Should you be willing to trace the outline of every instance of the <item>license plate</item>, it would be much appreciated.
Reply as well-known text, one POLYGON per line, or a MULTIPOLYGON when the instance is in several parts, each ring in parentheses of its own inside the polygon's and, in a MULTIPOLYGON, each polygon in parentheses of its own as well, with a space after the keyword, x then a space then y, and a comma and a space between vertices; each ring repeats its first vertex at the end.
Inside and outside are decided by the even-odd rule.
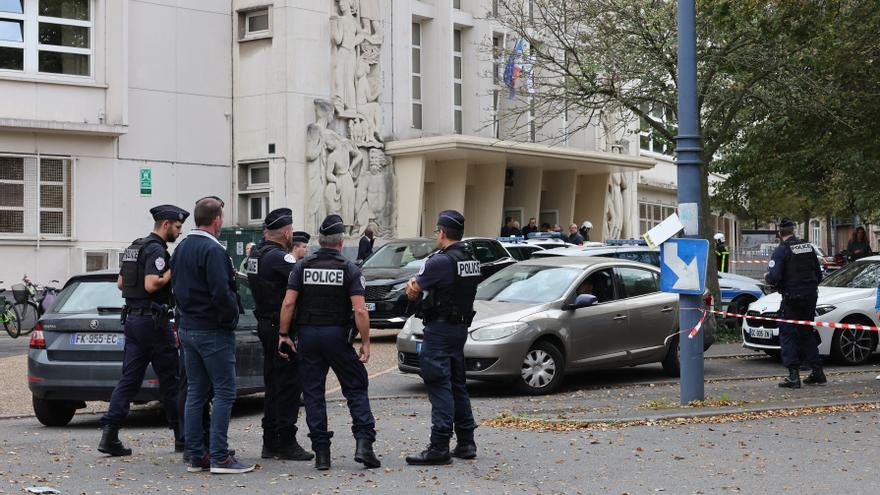
POLYGON ((751 335, 753 338, 766 339, 772 339, 772 331, 768 329, 758 329, 756 328, 751 330, 751 335))
POLYGON ((416 353, 419 354, 421 350, 422 344, 421 342, 416 342, 416 353))
POLYGON ((366 303, 366 307, 369 313, 375 311, 376 307, 376 304, 374 303, 368 303, 370 302, 366 303))
POLYGON ((72 345, 97 345, 120 346, 124 345, 124 335, 115 333, 76 333, 71 334, 70 341, 72 345))

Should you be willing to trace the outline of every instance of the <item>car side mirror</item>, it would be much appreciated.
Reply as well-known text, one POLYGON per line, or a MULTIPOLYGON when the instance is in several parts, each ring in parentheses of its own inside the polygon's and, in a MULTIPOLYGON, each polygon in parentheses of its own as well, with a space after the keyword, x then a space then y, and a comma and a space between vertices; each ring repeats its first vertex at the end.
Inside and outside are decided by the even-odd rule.
POLYGON ((568 305, 565 309, 570 310, 574 310, 589 307, 596 304, 598 302, 598 298, 592 294, 579 294, 573 303, 568 305))

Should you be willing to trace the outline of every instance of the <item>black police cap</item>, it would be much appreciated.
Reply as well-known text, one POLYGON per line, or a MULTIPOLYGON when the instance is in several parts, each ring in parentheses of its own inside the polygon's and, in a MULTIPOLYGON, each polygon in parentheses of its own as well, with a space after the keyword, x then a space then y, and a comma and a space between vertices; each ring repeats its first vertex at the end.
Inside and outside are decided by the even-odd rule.
POLYGON ((332 235, 344 233, 344 223, 341 217, 336 214, 331 214, 326 217, 322 223, 319 229, 320 234, 325 235, 332 235))
POLYGON ((438 215, 437 225, 457 230, 464 230, 465 217, 462 214, 454 210, 445 210, 438 215))
POLYGON ((791 228, 796 227, 796 223, 792 220, 788 218, 782 218, 779 224, 780 229, 781 228, 791 228))
POLYGON ((295 231, 292 235, 292 241, 294 242, 307 244, 310 240, 310 236, 308 233, 301 231, 295 231))
POLYGON ((279 208, 274 210, 273 210, 265 217, 264 228, 270 230, 275 230, 292 224, 292 210, 289 208, 279 208))
POLYGON ((184 222, 189 217, 190 213, 176 206, 167 204, 165 205, 160 205, 150 209, 150 213, 155 221, 166 220, 184 222))

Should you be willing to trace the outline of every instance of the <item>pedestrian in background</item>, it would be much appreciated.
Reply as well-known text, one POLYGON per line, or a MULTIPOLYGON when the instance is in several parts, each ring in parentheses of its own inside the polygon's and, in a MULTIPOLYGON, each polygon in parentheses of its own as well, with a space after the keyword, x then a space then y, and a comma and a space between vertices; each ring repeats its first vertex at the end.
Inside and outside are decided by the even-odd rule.
POLYGON ((853 232, 850 240, 847 245, 848 261, 852 262, 871 255, 872 254, 870 245, 867 237, 865 228, 859 225, 853 232))
POLYGON ((188 472, 210 471, 215 474, 245 473, 254 470, 254 465, 241 463, 228 449, 228 429, 236 393, 235 380, 235 330, 238 322, 240 307, 235 287, 234 270, 225 249, 218 240, 224 218, 223 212, 224 202, 215 196, 198 200, 193 214, 196 226, 175 251, 172 261, 172 281, 179 309, 179 334, 183 345, 188 384, 185 414, 185 432, 187 467, 188 472), (210 453, 206 451, 201 424, 203 409, 212 388, 214 393, 210 424, 210 453))
POLYGON ((381 464, 373 450, 375 439, 375 420, 371 410, 368 394, 368 376, 365 366, 370 356, 369 314, 364 301, 364 280, 359 267, 341 255, 344 238, 344 225, 341 216, 333 214, 326 217, 319 230, 319 250, 294 265, 289 277, 286 294, 281 309, 278 348, 282 358, 299 359, 306 418, 315 455, 315 467, 319 470, 328 470, 331 466, 330 446, 333 432, 328 430, 325 390, 327 371, 332 368, 338 379, 352 418, 352 432, 357 444, 353 459, 368 468, 378 468, 381 464), (361 339, 359 352, 355 353, 350 336, 352 315, 361 339), (295 318, 296 334, 293 338, 290 334, 295 318))
POLYGON ((516 221, 514 221, 512 225, 513 229, 512 235, 518 237, 522 236, 522 234, 520 222, 516 221))
POLYGON ((173 307, 171 272, 168 266, 169 257, 167 243, 176 241, 180 234, 183 223, 189 215, 187 211, 172 205, 161 205, 149 210, 155 222, 153 230, 148 236, 136 240, 124 251, 117 283, 126 301, 123 316, 125 342, 121 378, 114 388, 108 410, 101 419, 102 435, 98 451, 113 456, 126 456, 131 454, 131 449, 124 447, 118 437, 118 433, 143 382, 147 366, 151 364, 158 377, 163 406, 169 426, 174 430, 175 450, 182 449, 176 399, 178 392, 178 355, 175 338, 170 323, 170 317, 173 307))
POLYGON ((358 253, 356 258, 358 262, 362 262, 368 258, 373 253, 374 239, 374 233, 371 227, 367 227, 359 241, 358 253))
POLYGON ((726 273, 729 272, 729 250, 726 243, 726 239, 723 233, 718 233, 714 234, 715 246, 716 268, 718 272, 726 273))
POLYGON ((282 358, 278 352, 278 331, 281 305, 285 295, 289 275, 297 259, 290 252, 293 248, 292 209, 280 208, 272 211, 265 218, 266 232, 265 239, 254 249, 246 260, 246 271, 255 304, 254 314, 257 320, 257 332, 263 348, 263 375, 265 390, 262 424, 263 434, 262 459, 275 458, 286 460, 308 461, 314 458, 313 454, 304 450, 296 439, 297 428, 296 424, 300 408, 300 397, 302 388, 297 360, 282 358))
POLYGON ((539 229, 536 222, 536 218, 531 217, 527 225, 522 228, 522 235, 524 238, 528 238, 529 234, 534 233, 539 231, 539 229))
MULTIPOLYGON (((769 284, 775 286, 782 295, 781 319, 812 321, 815 317, 818 288, 822 275, 818 259, 810 243, 802 241, 794 235, 796 226, 792 220, 785 218, 779 223, 779 233, 782 241, 773 253, 765 279, 769 284)), ((789 371, 789 376, 779 383, 780 388, 801 388, 800 367, 801 363, 808 364, 813 371, 803 382, 808 385, 820 385, 827 382, 818 350, 820 339, 817 331, 811 325, 799 325, 788 323, 779 323, 779 334, 783 364, 789 371)))
MULTIPOLYGON (((240 264, 238 272, 242 274, 246 273, 245 266, 246 268, 246 260, 250 256, 255 245, 255 242, 249 242, 245 245, 244 252, 245 255, 240 264)), ((265 226, 264 228, 262 238, 265 239, 265 226)))
POLYGON ((427 259, 420 274, 409 281, 406 287, 407 296, 412 302, 421 299, 423 291, 429 291, 429 295, 415 314, 424 321, 424 338, 420 354, 421 374, 426 386, 431 408, 431 432, 429 445, 420 453, 406 457, 406 463, 414 465, 441 465, 450 463, 452 457, 471 459, 476 457, 474 431, 476 427, 466 386, 465 360, 463 350, 474 314, 473 307, 477 286, 481 279, 480 266, 467 244, 462 242, 465 219, 458 211, 448 210, 440 213, 436 229, 438 251, 427 259), (454 432, 457 440, 455 450, 450 454, 449 445, 454 432))
POLYGON ((513 226, 513 221, 514 223, 513 217, 507 216, 504 220, 504 224, 501 230, 500 235, 502 237, 509 237, 514 236, 516 231, 513 226))
POLYGON ((577 224, 573 223, 569 227, 569 235, 567 241, 572 244, 579 245, 583 245, 584 239, 581 235, 578 228, 577 224))

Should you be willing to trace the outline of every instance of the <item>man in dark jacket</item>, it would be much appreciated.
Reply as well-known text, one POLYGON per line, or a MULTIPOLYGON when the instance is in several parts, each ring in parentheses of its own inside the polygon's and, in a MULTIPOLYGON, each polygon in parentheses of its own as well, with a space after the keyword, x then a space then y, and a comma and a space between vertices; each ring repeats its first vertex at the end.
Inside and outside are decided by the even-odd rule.
POLYGON ((223 246, 217 239, 223 223, 223 202, 214 196, 197 201, 193 215, 196 227, 178 247, 171 259, 173 288, 176 296, 179 313, 179 336, 185 349, 184 356, 188 382, 185 412, 185 438, 189 472, 210 471, 217 474, 250 472, 255 465, 240 463, 228 450, 227 435, 232 406, 235 399, 235 329, 238 322, 240 307, 235 287, 234 268, 223 246), (214 392, 210 431, 210 455, 205 450, 204 434, 201 424, 203 408, 212 387, 214 392))
POLYGON ((357 261, 361 262, 365 260, 373 253, 374 237, 373 230, 369 227, 367 227, 364 232, 362 237, 360 238, 357 259, 357 261))

